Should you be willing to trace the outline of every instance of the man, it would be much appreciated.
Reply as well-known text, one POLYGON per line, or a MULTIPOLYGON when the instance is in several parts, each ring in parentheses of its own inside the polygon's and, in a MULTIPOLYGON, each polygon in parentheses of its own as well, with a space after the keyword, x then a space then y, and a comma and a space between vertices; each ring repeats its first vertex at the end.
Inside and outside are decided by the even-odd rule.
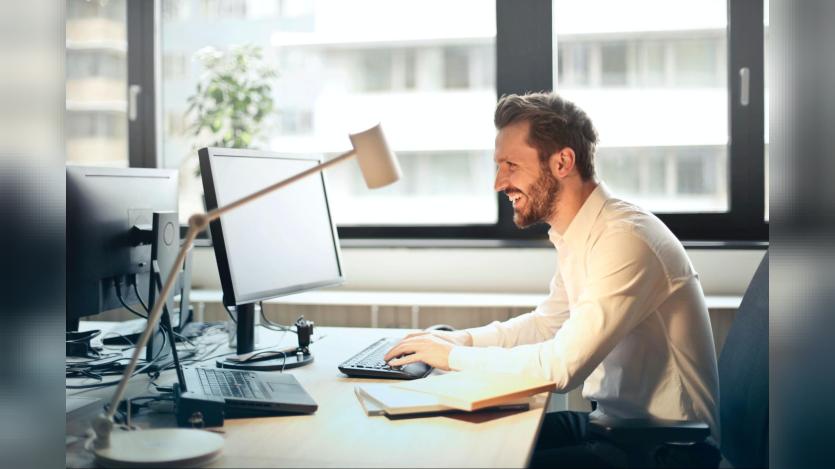
MULTIPOLYGON (((583 396, 596 404, 596 413, 625 418, 656 417, 666 419, 704 421, 710 424, 714 438, 718 438, 717 415, 718 379, 714 343, 701 285, 679 240, 651 213, 614 197, 596 177, 594 160, 597 134, 590 119, 580 108, 552 93, 503 96, 493 116, 497 132, 494 155, 497 171, 494 190, 504 192, 513 204, 515 225, 524 228, 541 222, 550 225, 549 236, 558 253, 558 271, 551 281, 549 297, 532 312, 505 321, 462 331, 411 334, 389 351, 386 358, 393 367, 420 360, 443 370, 490 370, 537 375, 554 381, 563 393, 583 384, 583 396)), ((589 413, 564 412, 547 415, 531 465, 584 464, 612 461, 604 444, 593 439, 586 430, 589 413)))

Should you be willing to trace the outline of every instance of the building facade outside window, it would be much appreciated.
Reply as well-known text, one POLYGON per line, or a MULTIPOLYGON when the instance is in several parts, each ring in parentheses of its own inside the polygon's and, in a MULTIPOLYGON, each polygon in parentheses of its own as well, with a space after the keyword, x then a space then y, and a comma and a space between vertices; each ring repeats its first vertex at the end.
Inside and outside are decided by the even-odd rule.
POLYGON ((91 1, 85 0, 66 0, 66 103, 65 128, 67 161, 72 163, 102 166, 128 166, 127 127, 127 31, 126 0, 91 1))
POLYGON ((728 105, 726 51, 727 5, 725 0, 669 2, 658 0, 619 1, 615 0, 553 0, 556 65, 554 89, 586 110, 598 128, 600 139, 597 155, 599 174, 617 194, 657 212, 725 212, 728 208, 728 105))
MULTIPOLYGON (((169 122, 178 122, 177 115, 186 116, 187 101, 203 71, 193 55, 208 45, 222 51, 235 44, 252 44, 261 47, 266 62, 279 72, 272 89, 276 112, 252 147, 280 152, 312 154, 327 158, 350 147, 346 134, 381 122, 404 170, 404 180, 389 188, 369 193, 362 183, 360 174, 349 164, 327 173, 335 219, 340 226, 373 225, 434 225, 491 224, 497 222, 497 202, 492 187, 493 108, 496 102, 495 71, 495 9, 478 0, 447 2, 436 0, 289 1, 275 2, 276 8, 266 9, 261 1, 162 0, 163 17, 161 42, 163 59, 162 107, 169 122), (179 56, 191 57, 184 70, 180 70, 179 56)), ((178 126, 168 125, 162 137, 162 166, 182 169, 183 189, 181 214, 200 210, 200 182, 193 176, 196 148, 205 143, 187 134, 174 131, 178 126)))
MULTIPOLYGON (((382 191, 368 192, 351 164, 328 171, 329 190, 341 236, 367 238, 544 239, 544 229, 516 230, 511 221, 512 208, 493 192, 493 111, 498 94, 553 89, 586 109, 599 130, 598 172, 616 194, 654 211, 683 239, 760 239, 767 232, 768 194, 760 204, 742 196, 767 187, 768 127, 763 143, 747 137, 768 110, 762 101, 762 52, 748 40, 762 5, 719 0, 666 2, 662 0, 535 0, 525 9, 504 2, 418 0, 161 0, 142 4, 121 0, 67 0, 67 98, 66 129, 68 162, 102 165, 162 166, 181 170, 181 214, 202 210, 202 186, 196 171, 196 149, 221 140, 206 131, 194 135, 195 111, 189 111, 189 101, 208 72, 199 58, 204 53, 223 54, 238 46, 259 48, 262 65, 277 72, 265 92, 273 104, 257 131, 234 144, 251 148, 329 158, 349 148, 348 133, 382 122, 405 171, 403 181, 382 191), (739 106, 740 67, 751 67, 754 95, 751 107, 739 106), (141 94, 138 119, 129 108, 133 88, 158 94, 141 94), (135 47, 128 47, 127 24, 132 32, 135 47), (752 220, 752 212, 762 212, 766 221, 752 220), (763 161, 750 160, 763 149, 763 161), (144 66, 152 59, 156 70, 144 66)), ((763 19, 763 49, 768 51, 767 2, 763 19)))

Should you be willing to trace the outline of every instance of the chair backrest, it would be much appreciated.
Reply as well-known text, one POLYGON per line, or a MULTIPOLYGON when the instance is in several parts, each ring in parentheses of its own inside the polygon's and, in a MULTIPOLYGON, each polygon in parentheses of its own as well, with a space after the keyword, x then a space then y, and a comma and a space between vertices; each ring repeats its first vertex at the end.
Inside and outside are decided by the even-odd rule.
POLYGON ((768 319, 769 285, 768 252, 766 252, 747 289, 727 337, 719 361, 721 448, 722 454, 735 467, 766 467, 768 463, 768 415, 769 411, 768 376, 768 319))

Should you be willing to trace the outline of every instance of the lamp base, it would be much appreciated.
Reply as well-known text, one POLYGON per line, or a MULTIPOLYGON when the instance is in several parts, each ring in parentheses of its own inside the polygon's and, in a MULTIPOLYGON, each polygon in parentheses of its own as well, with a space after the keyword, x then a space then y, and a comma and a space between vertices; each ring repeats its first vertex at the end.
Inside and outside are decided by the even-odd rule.
POLYGON ((101 467, 194 467, 206 465, 220 455, 225 441, 219 434, 201 430, 176 428, 178 429, 154 429, 134 431, 115 431, 110 434, 110 447, 94 449, 97 465, 101 467))
POLYGON ((216 366, 220 368, 255 371, 278 371, 285 370, 307 365, 313 362, 314 358, 312 354, 308 352, 297 353, 287 353, 286 357, 282 357, 248 361, 249 362, 241 362, 225 359, 217 359, 216 366))

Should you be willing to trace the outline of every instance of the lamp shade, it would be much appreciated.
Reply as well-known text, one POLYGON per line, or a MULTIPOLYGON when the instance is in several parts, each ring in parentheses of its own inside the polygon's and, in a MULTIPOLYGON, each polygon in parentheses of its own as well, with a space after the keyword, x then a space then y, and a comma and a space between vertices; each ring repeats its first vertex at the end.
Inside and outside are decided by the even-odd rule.
POLYGON ((379 124, 369 129, 355 134, 350 134, 350 138, 359 163, 360 168, 367 186, 372 189, 382 187, 398 181, 402 173, 397 158, 390 149, 388 145, 380 125, 379 124))

